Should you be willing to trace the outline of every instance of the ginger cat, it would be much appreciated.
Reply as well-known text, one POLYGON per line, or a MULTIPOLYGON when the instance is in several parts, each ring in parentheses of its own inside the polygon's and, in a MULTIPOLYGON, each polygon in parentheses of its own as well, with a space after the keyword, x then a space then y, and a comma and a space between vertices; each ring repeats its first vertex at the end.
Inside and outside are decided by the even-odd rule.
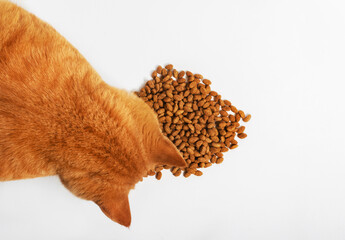
POLYGON ((143 101, 133 94, 107 85, 77 50, 50 26, 16 5, 7 1, 0 0, 0 181, 58 175, 65 187, 78 197, 95 202, 110 219, 128 227, 131 222, 128 193, 146 174, 148 170, 157 165, 171 165, 185 167, 186 163, 174 145, 161 133, 156 115, 143 101))

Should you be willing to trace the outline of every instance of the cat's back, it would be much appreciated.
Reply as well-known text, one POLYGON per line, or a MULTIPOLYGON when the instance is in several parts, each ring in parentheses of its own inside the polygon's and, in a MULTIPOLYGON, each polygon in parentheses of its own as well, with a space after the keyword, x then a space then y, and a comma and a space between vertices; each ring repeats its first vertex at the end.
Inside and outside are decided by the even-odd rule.
POLYGON ((51 174, 51 170, 44 167, 45 150, 58 131, 71 125, 77 126, 81 123, 76 119, 81 109, 80 105, 81 97, 87 94, 87 91, 101 81, 99 77, 79 52, 49 25, 32 14, 12 3, 0 0, 0 180, 21 178, 21 174, 17 170, 23 172, 24 167, 26 176, 35 176, 51 174), (32 169, 37 169, 42 172, 37 173, 32 169))
POLYGON ((0 56, 3 58, 8 57, 4 60, 0 59, 1 63, 10 60, 9 54, 15 54, 19 52, 25 54, 28 49, 24 48, 29 42, 33 43, 37 41, 36 33, 40 32, 40 33, 45 35, 46 41, 48 41, 47 34, 45 34, 46 30, 44 30, 45 24, 38 19, 33 15, 26 11, 20 7, 8 1, 4 0, 0 0, 0 56))
POLYGON ((85 84, 91 88, 101 81, 98 75, 78 51, 63 37, 52 27, 32 14, 12 3, 7 1, 0 0, 0 126, 0 131, 4 131, 3 126, 14 124, 25 124, 38 116, 42 119, 46 118, 49 113, 51 114, 63 111, 67 108, 72 108, 76 97, 85 94, 83 91, 85 84))
POLYGON ((44 88, 51 88, 64 81, 72 78, 77 79, 80 75, 93 70, 79 52, 63 37, 51 26, 20 7, 8 1, 0 0, 0 84, 6 84, 3 89, 15 83, 20 84, 20 87, 31 88, 34 92, 38 92, 44 88))
POLYGON ((9 2, 4 0, 0 0, 0 30, 1 28, 0 35, 0 49, 3 49, 7 41, 10 40, 12 34, 14 34, 19 30, 18 25, 14 24, 19 21, 21 15, 20 10, 17 6, 9 2))
POLYGON ((36 75, 41 71, 46 70, 47 65, 46 62, 48 56, 45 55, 48 49, 51 50, 51 45, 56 39, 55 34, 52 34, 48 26, 47 26, 33 15, 21 8, 11 2, 0 0, 0 79, 3 89, 9 88, 11 84, 15 84, 17 81, 26 82, 39 79, 39 75, 36 75))
POLYGON ((51 94, 60 95, 73 94, 69 89, 75 86, 82 86, 82 79, 87 79, 87 85, 94 85, 101 81, 98 75, 79 52, 63 37, 52 27, 32 14, 12 3, 4 0, 0 0, 0 90, 0 101, 10 97, 12 102, 15 100, 25 103, 33 102, 34 107, 40 102, 49 100, 54 101, 51 94), (92 79, 96 81, 88 81, 92 79))

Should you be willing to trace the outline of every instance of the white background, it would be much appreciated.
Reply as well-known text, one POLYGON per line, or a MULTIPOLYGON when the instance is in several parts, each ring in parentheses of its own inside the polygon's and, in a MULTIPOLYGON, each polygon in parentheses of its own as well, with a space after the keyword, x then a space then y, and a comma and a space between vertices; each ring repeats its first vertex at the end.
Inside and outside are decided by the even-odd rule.
POLYGON ((90 62, 106 82, 114 86, 136 91, 149 77, 152 70, 159 64, 172 63, 178 69, 200 73, 213 81, 212 87, 239 108, 252 115, 252 120, 246 124, 248 137, 239 143, 239 148, 226 154, 223 164, 205 169, 203 177, 176 178, 166 171, 161 181, 157 181, 152 177, 137 185, 130 195, 132 223, 130 230, 107 219, 94 203, 76 198, 65 189, 56 177, 0 183, 0 240, 35 239, 63 240, 76 239, 88 240, 101 239, 163 239, 234 239, 339 240, 345 239, 345 131, 344 88, 345 74, 345 22, 343 1, 298 0, 234 1, 161 1, 157 0, 135 1, 86 0, 68 1, 25 0, 19 4, 52 25, 74 45, 90 62))

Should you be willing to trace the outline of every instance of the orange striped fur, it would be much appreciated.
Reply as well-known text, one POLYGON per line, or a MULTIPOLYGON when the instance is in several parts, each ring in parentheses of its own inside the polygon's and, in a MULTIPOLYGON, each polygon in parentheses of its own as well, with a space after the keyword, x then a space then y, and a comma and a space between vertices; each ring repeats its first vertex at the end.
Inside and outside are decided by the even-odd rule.
POLYGON ((129 227, 131 220, 128 198, 128 193, 146 174, 148 170, 159 164, 185 166, 185 162, 173 144, 161 133, 156 115, 143 101, 133 94, 110 86, 105 83, 80 53, 49 25, 16 5, 6 1, 0 1, 0 181, 4 181, 55 175, 59 175, 61 181, 72 193, 81 198, 94 201, 110 219, 129 227))

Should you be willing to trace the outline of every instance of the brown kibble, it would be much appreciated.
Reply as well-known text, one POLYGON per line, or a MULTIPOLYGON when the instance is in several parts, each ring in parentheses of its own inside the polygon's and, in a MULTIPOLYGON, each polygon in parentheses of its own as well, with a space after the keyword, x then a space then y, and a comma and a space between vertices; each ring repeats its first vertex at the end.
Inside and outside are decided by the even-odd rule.
POLYGON ((175 69, 173 69, 173 71, 172 75, 174 78, 178 78, 178 71, 175 69))
POLYGON ((207 168, 213 165, 211 164, 213 163, 209 162, 205 164, 205 168, 207 168))
POLYGON ((203 157, 199 157, 198 160, 200 162, 207 162, 208 160, 207 159, 203 157))
POLYGON ((180 101, 184 98, 179 95, 174 95, 174 99, 177 101, 180 101))
POLYGON ((203 82, 205 85, 211 85, 212 82, 209 80, 208 79, 204 79, 203 82))
POLYGON ((206 94, 207 91, 205 87, 201 86, 200 88, 200 92, 203 94, 206 94))
POLYGON ((163 101, 166 102, 171 102, 173 100, 171 98, 167 97, 163 98, 163 101))
POLYGON ((163 165, 163 168, 166 169, 170 169, 172 167, 168 165, 163 165))
POLYGON ((153 103, 151 102, 145 102, 152 108, 153 107, 153 103))
POLYGON ((244 122, 248 122, 251 118, 251 115, 249 114, 244 118, 243 119, 244 122))
POLYGON ((161 85, 158 84, 162 81, 161 80, 157 75, 154 79, 155 79, 156 85, 157 83, 160 87, 161 85))
POLYGON ((221 145, 220 143, 213 142, 211 145, 214 147, 218 148, 222 146, 221 145))
POLYGON ((221 150, 221 152, 227 152, 229 149, 226 147, 222 147, 221 150))
POLYGON ((173 65, 171 64, 169 64, 164 67, 168 70, 172 70, 173 69, 173 65))
POLYGON ((199 94, 200 91, 195 87, 193 88, 191 88, 190 91, 191 94, 199 94))
POLYGON ((202 107, 204 108, 208 108, 210 106, 210 102, 206 102, 202 107))
POLYGON ((178 149, 181 151, 183 149, 185 149, 183 148, 187 145, 185 144, 187 143, 183 142, 179 145, 178 149))
POLYGON ((245 117, 245 115, 243 111, 241 110, 238 111, 238 112, 241 118, 244 119, 245 117))
POLYGON ((173 107, 171 103, 166 103, 165 106, 167 110, 173 112, 173 107))
POLYGON ((226 123, 227 122, 223 122, 219 123, 219 128, 223 129, 224 127, 225 129, 226 123))
MULTIPOLYGON (((176 82, 179 83, 185 83, 186 81, 187 80, 183 78, 179 78, 179 80, 178 78, 176 82)), ((174 83, 173 82, 173 84, 174 84, 174 83)))
POLYGON ((219 157, 216 161, 216 164, 219 164, 223 162, 224 158, 222 156, 220 159, 219 157))
MULTIPOLYGON (((164 78, 167 74, 167 69, 163 68, 161 71, 161 74, 164 78)), ((169 77, 168 76, 168 78, 169 78, 169 77)), ((164 79, 163 80, 164 82, 164 79)))
POLYGON ((222 105, 222 110, 227 111, 231 111, 231 107, 224 105, 223 107, 222 105))
POLYGON ((194 74, 194 77, 198 79, 203 79, 203 76, 200 74, 194 74))
POLYGON ((193 112, 193 109, 190 107, 186 106, 182 109, 186 112, 193 112))
POLYGON ((179 71, 178 78, 180 79, 184 77, 185 73, 186 72, 182 71, 180 73, 179 71))
POLYGON ((237 113, 235 116, 235 121, 238 122, 239 122, 241 118, 239 114, 237 113))
POLYGON ((171 90, 167 90, 169 91, 166 91, 166 96, 171 97, 169 98, 173 98, 173 95, 171 90))
POLYGON ((182 170, 180 169, 179 169, 172 175, 176 176, 176 177, 181 175, 182 170))
MULTIPOLYGON (((169 74, 168 76, 167 74, 162 80, 162 82, 168 82, 170 78, 169 74)), ((165 74, 166 70, 167 69, 163 69, 162 71, 162 75, 165 74), (163 72, 164 72, 164 73, 163 74, 163 72)))
POLYGON ((234 149, 238 147, 238 145, 236 144, 234 145, 233 143, 230 147, 230 149, 234 149))
POLYGON ((239 112, 238 111, 236 107, 232 105, 231 106, 231 111, 235 113, 239 112))
POLYGON ((225 134, 226 136, 226 131, 222 129, 220 131, 219 129, 219 134, 224 136, 225 134))
POLYGON ((206 116, 211 116, 212 115, 212 111, 210 109, 206 109, 205 108, 204 113, 206 116))
POLYGON ((154 176, 155 174, 156 173, 152 170, 149 170, 147 174, 150 176, 154 176))
POLYGON ((159 166, 154 169, 156 170, 154 171, 159 172, 163 170, 163 166, 159 166))
POLYGON ((222 117, 227 117, 228 115, 228 113, 226 111, 222 110, 221 109, 220 113, 222 117))
POLYGON ((150 88, 154 88, 155 86, 154 80, 151 80, 147 82, 147 84, 150 88))
POLYGON ((176 117, 172 120, 173 124, 177 124, 179 122, 179 118, 177 117, 176 117))
POLYGON ((221 95, 216 95, 218 96, 214 97, 214 101, 217 101, 221 99, 221 95))
POLYGON ((224 104, 228 106, 231 106, 231 102, 228 100, 224 100, 224 104))
POLYGON ((197 168, 198 166, 198 164, 197 163, 193 163, 189 165, 189 168, 197 168))
POLYGON ((157 73, 160 74, 161 74, 162 68, 163 67, 159 65, 156 70, 157 73))
POLYGON ((197 84, 197 83, 198 82, 194 81, 190 83, 189 86, 190 88, 194 88, 197 84))
POLYGON ((200 148, 200 146, 204 143, 202 142, 204 141, 201 140, 197 141, 195 145, 197 147, 195 148, 200 148))
POLYGON ((177 167, 173 167, 172 166, 171 171, 173 174, 177 172, 178 169, 179 171, 179 168, 177 167))
POLYGON ((209 93, 211 96, 215 96, 214 97, 218 95, 218 93, 214 91, 212 91, 209 93))
POLYGON ((185 177, 192 175, 201 176, 202 172, 197 169, 210 167, 213 164, 220 164, 223 160, 223 153, 238 146, 238 142, 234 138, 244 139, 248 134, 244 133, 245 127, 240 125, 239 121, 242 119, 245 122, 251 119, 250 113, 246 117, 243 110, 239 110, 228 100, 222 100, 220 95, 215 91, 210 90, 211 81, 203 78, 202 74, 194 74, 189 71, 179 71, 173 68, 173 64, 167 64, 164 69, 160 66, 151 74, 152 80, 147 81, 145 86, 135 94, 146 102, 156 113, 163 135, 170 139, 181 153, 186 162, 189 166, 181 169, 175 166, 159 165, 146 173, 151 176, 155 175, 158 180, 162 178, 162 169, 169 169, 174 176, 179 176, 182 172, 185 177), (235 114, 229 114, 230 111, 235 114))
POLYGON ((200 139, 197 137, 192 137, 189 139, 189 143, 193 144, 194 143, 200 139))
POLYGON ((237 135, 239 137, 237 138, 243 139, 247 137, 247 134, 245 133, 241 133, 237 135))
POLYGON ((238 128, 237 131, 238 134, 243 133, 245 129, 245 126, 242 126, 238 128))
POLYGON ((162 176, 162 172, 157 172, 155 176, 157 180, 160 180, 162 176))
POLYGON ((158 110, 157 113, 157 114, 161 114, 165 112, 165 110, 166 109, 162 108, 158 110))
POLYGON ((188 72, 187 70, 186 75, 189 77, 193 76, 193 72, 192 74, 189 70, 188 72))
POLYGON ((185 87, 180 85, 175 88, 176 91, 181 92, 185 90, 185 87))
POLYGON ((175 146, 179 146, 182 142, 182 139, 179 139, 175 141, 175 146))

